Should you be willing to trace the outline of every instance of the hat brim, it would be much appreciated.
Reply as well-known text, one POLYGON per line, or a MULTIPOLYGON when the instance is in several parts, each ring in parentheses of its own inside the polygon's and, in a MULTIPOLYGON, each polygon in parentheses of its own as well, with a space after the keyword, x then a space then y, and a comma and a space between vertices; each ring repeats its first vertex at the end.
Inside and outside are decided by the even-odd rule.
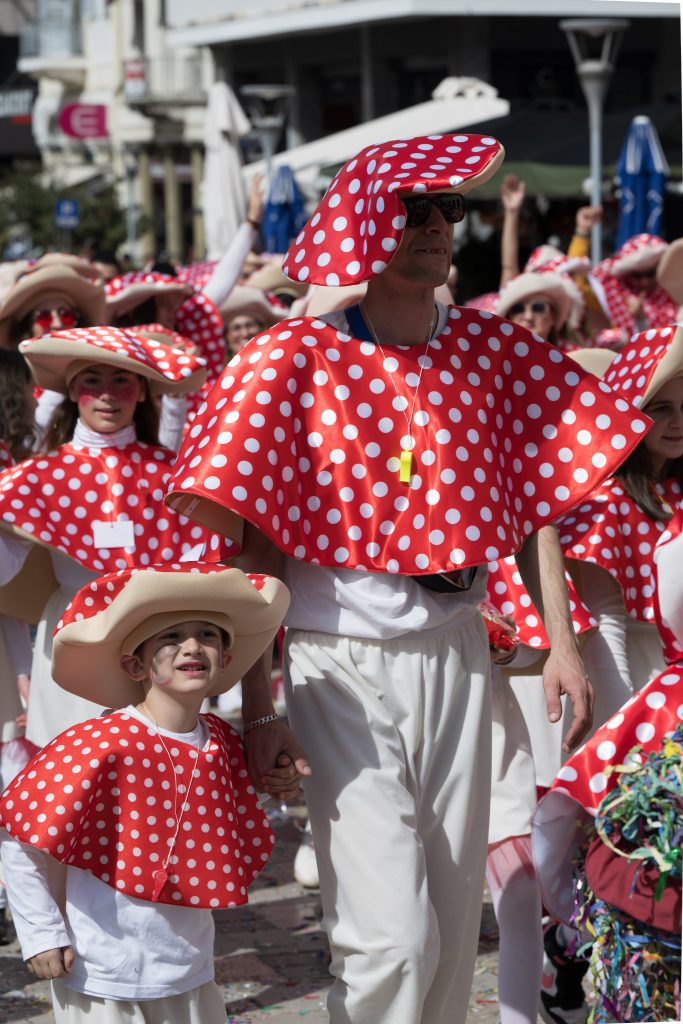
POLYGON ((601 379, 603 378, 617 354, 616 351, 604 348, 583 348, 567 353, 567 356, 588 372, 601 379))
MULTIPOLYGON (((130 358, 124 354, 95 346, 84 341, 66 340, 56 335, 48 335, 38 339, 32 339, 21 343, 19 349, 29 365, 36 382, 40 387, 64 394, 68 393, 69 368, 75 363, 91 365, 104 364, 115 366, 145 378, 149 382, 150 391, 155 394, 172 394, 179 395, 199 391, 206 378, 208 368, 202 367, 178 380, 170 380, 160 371, 130 358)), ((185 355, 183 351, 177 350, 179 355, 185 355)))
POLYGON ((670 381, 683 376, 683 326, 675 325, 674 337, 666 352, 659 361, 646 388, 639 406, 641 410, 654 398, 659 390, 670 381))
POLYGON ((226 691, 238 681, 263 653, 276 634, 289 604, 289 593, 283 583, 274 578, 267 578, 259 591, 239 569, 227 568, 213 573, 139 571, 135 573, 106 609, 94 616, 70 622, 57 631, 53 644, 52 676, 63 689, 107 707, 115 708, 137 703, 145 697, 142 684, 131 679, 121 668, 120 661, 129 640, 151 616, 163 613, 167 623, 199 619, 214 622, 222 628, 229 622, 233 638, 230 661, 206 696, 213 696, 226 691))
POLYGON ((548 297, 552 303, 556 313, 556 328, 561 329, 567 321, 571 306, 571 297, 559 274, 552 272, 535 271, 521 273, 507 284, 501 293, 494 312, 501 317, 506 317, 510 309, 517 303, 528 299, 533 295, 543 295, 548 297))
POLYGON ((262 290, 248 285, 242 286, 237 285, 231 292, 227 298, 221 305, 219 311, 225 325, 237 316, 244 315, 251 315, 267 328, 276 323, 281 317, 287 313, 286 309, 277 310, 267 300, 262 290))
POLYGON ((656 267, 666 251, 666 243, 662 242, 662 246, 642 246, 638 251, 612 261, 611 273, 618 277, 624 276, 634 271, 646 271, 656 267))
POLYGON ((106 296, 106 309, 109 322, 113 321, 127 314, 152 297, 177 293, 184 298, 188 298, 195 290, 189 282, 173 281, 171 282, 137 282, 131 284, 115 294, 106 296))
POLYGON ((21 276, 10 291, 0 313, 0 326, 6 331, 10 329, 12 323, 20 320, 34 308, 39 295, 53 293, 62 294, 71 301, 81 314, 85 322, 82 326, 96 326, 104 323, 106 316, 106 303, 104 289, 101 284, 87 278, 68 265, 46 265, 21 276))

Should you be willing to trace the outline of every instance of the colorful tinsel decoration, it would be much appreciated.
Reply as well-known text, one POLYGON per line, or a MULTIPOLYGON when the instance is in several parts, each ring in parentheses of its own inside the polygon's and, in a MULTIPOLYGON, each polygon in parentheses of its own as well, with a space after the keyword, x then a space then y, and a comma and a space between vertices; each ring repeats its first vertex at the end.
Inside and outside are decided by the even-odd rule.
MULTIPOLYGON (((681 936, 648 926, 595 896, 586 881, 582 859, 577 863, 575 894, 577 906, 573 923, 592 938, 577 953, 592 956, 593 981, 599 999, 589 1018, 590 1024, 681 1020, 681 936)), ((626 764, 611 767, 619 775, 618 783, 600 803, 595 822, 596 833, 619 856, 640 860, 642 865, 656 865, 660 875, 654 897, 659 900, 669 880, 681 879, 683 854, 683 723, 679 723, 675 733, 663 740, 660 750, 644 756, 638 746, 629 752, 626 764)))

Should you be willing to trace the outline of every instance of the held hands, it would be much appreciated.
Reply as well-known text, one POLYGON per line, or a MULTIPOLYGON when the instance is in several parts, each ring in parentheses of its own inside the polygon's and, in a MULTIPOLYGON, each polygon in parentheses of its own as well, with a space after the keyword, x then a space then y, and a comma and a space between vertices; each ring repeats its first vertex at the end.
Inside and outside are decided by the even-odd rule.
POLYGON ((27 968, 41 980, 53 980, 69 974, 73 964, 75 956, 72 947, 68 945, 60 948, 54 948, 35 955, 26 961, 27 968))
POLYGON ((513 174, 507 174, 504 178, 501 184, 500 191, 501 200, 505 211, 509 213, 514 213, 519 212, 523 203, 525 195, 525 182, 520 180, 513 174))
POLYGON ((298 796, 302 780, 312 774, 306 755, 289 727, 282 721, 276 721, 253 729, 246 733, 243 739, 247 765, 253 784, 258 790, 263 791, 280 800, 291 800, 298 796))
POLYGON ((563 742, 563 750, 568 754, 579 745, 591 728, 593 719, 594 691, 586 676, 582 661, 575 644, 568 644, 561 647, 551 648, 544 668, 543 679, 549 721, 556 722, 560 720, 562 713, 560 696, 565 693, 571 702, 573 710, 573 720, 563 742))

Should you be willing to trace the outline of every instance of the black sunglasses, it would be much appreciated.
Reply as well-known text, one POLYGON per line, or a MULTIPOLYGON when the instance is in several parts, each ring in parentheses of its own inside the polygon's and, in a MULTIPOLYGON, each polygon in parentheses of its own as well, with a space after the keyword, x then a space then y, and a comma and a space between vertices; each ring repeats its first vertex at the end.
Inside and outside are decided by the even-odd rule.
POLYGON ((528 306, 533 314, 541 315, 552 309, 551 304, 545 300, 536 300, 532 302, 520 302, 513 305, 509 310, 507 316, 510 317, 521 314, 528 306))
POLYGON ((456 193, 439 193, 431 195, 423 195, 400 197, 406 211, 406 226, 411 228, 418 227, 426 223, 431 211, 432 206, 436 206, 447 223, 452 224, 462 221, 466 212, 466 206, 464 197, 456 193))

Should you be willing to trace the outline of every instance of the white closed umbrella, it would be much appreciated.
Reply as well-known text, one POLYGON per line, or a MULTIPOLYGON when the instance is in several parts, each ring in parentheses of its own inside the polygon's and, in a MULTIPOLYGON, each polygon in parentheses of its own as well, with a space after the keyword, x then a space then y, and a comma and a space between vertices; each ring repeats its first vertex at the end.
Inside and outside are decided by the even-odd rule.
POLYGON ((250 123, 233 92, 225 82, 216 82, 210 86, 204 136, 205 155, 204 174, 202 184, 202 204, 207 252, 208 259, 219 259, 229 246, 246 215, 246 194, 238 139, 252 130, 250 123))

